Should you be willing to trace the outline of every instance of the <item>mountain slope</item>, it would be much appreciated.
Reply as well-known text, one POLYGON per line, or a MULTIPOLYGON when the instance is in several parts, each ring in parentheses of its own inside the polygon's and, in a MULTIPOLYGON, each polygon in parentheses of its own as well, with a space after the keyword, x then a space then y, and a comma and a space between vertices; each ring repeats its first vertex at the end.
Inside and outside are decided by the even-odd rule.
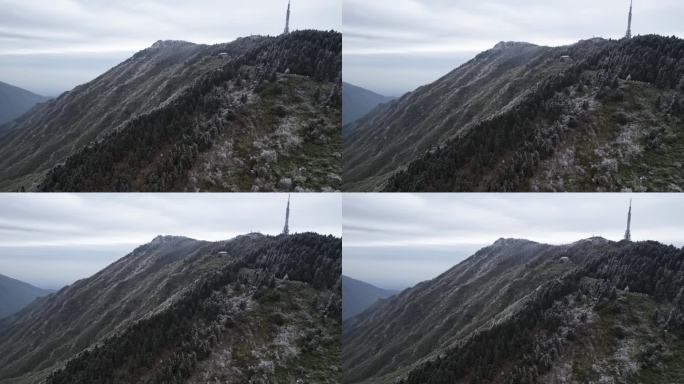
POLYGON ((387 298, 399 292, 383 289, 353 278, 342 275, 342 318, 343 320, 356 315, 362 312, 367 308, 380 299, 387 298))
POLYGON ((298 379, 315 382, 339 382, 338 374, 340 311, 340 239, 312 234, 271 237, 258 234, 251 234, 226 241, 211 243, 179 237, 160 237, 134 251, 90 278, 79 281, 46 298, 41 299, 0 323, 0 383, 31 383, 47 379, 47 383, 188 382, 266 380, 270 382, 293 382, 298 379))
POLYGON ((51 292, 31 285, 27 283, 14 279, 4 275, 0 274, 0 318, 3 318, 16 312, 30 303, 36 298, 48 295, 51 292))
POLYGON ((586 40, 570 46, 551 48, 519 43, 505 43, 481 54, 443 78, 410 94, 363 119, 345 139, 344 170, 345 190, 491 191, 566 190, 677 190, 684 185, 684 171, 675 159, 681 156, 683 138, 679 129, 684 111, 684 41, 673 37, 640 36, 617 41, 597 39, 586 40))
MULTIPOLYGON (((10 121, 20 116, 39 103, 47 101, 49 98, 35 94, 26 90, 0 81, 0 126, 5 123, 10 121)), ((0 134, 2 134, 9 127, 0 127, 0 134)))
POLYGON ((684 250, 652 242, 610 242, 598 237, 562 246, 545 245, 522 240, 499 240, 433 280, 422 283, 374 306, 343 324, 343 365, 346 383, 535 383, 601 382, 647 383, 678 382, 684 378, 684 348, 682 312, 682 282, 684 278, 684 250))
POLYGON ((388 102, 394 99, 393 97, 384 96, 358 86, 348 83, 343 82, 342 87, 342 125, 344 126, 355 121, 364 116, 378 105, 384 103, 388 102))
POLYGON ((563 246, 552 246, 517 240, 502 240, 482 250, 437 278, 420 284, 374 306, 363 314, 346 321, 343 326, 343 356, 344 382, 353 383, 432 383, 538 383, 599 382, 651 383, 678 382, 684 378, 684 348, 682 312, 682 282, 684 278, 684 250, 652 242, 631 243, 624 241, 616 243, 594 238, 563 246))
POLYGON ((11 134, 0 140, 0 189, 92 191, 251 190, 338 189, 339 185, 340 111, 341 36, 334 32, 298 31, 284 36, 242 38, 230 43, 210 46, 173 41, 160 41, 87 84, 78 87, 22 119, 11 134))

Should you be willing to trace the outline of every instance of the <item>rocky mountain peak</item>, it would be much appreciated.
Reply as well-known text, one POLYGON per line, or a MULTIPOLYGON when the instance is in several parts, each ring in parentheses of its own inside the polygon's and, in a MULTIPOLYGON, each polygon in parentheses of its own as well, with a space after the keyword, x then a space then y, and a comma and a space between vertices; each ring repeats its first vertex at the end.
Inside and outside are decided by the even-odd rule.
POLYGON ((507 41, 500 41, 500 42, 496 44, 493 48, 494 49, 515 49, 529 47, 535 46, 537 45, 525 42, 507 41))
POLYGON ((500 238, 491 245, 496 246, 509 246, 526 244, 535 243, 535 242, 528 240, 524 239, 510 238, 500 238))
POLYGON ((194 44, 186 41, 178 40, 158 40, 149 48, 156 49, 169 48, 180 47, 189 45, 193 45, 194 44))
POLYGON ((150 244, 157 244, 168 243, 183 240, 192 240, 192 239, 185 237, 181 236, 165 235, 158 235, 152 240, 150 244))

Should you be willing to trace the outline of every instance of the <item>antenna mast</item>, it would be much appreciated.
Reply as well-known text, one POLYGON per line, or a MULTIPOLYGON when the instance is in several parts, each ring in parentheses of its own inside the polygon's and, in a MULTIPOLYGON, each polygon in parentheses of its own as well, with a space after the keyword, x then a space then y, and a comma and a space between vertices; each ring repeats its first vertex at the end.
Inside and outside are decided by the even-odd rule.
POLYGON ((286 215, 284 228, 282 234, 287 235, 289 235, 289 224, 290 204, 290 196, 288 193, 288 200, 286 210, 286 215))
POLYGON ((630 6, 628 20, 628 26, 625 38, 630 39, 632 36, 631 30, 632 16, 632 0, 630 0, 630 6))
POLYGON ((631 225, 631 204, 632 200, 630 198, 630 203, 628 212, 627 227, 624 239, 628 241, 631 241, 631 233, 630 229, 631 225))
POLYGON ((284 31, 284 34, 288 34, 289 33, 289 29, 290 11, 290 1, 288 0, 288 4, 286 16, 286 23, 284 31))

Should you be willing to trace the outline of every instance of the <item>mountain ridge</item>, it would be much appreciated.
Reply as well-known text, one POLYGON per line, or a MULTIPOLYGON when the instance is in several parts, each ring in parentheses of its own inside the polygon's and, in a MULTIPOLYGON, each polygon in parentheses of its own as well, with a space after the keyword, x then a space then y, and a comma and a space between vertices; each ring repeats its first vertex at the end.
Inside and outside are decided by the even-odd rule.
POLYGON ((12 126, 11 121, 19 117, 31 109, 38 104, 48 101, 50 98, 45 96, 39 95, 25 89, 0 81, 0 135, 3 135, 10 131, 12 126))
POLYGON ((472 60, 431 84, 419 88, 393 104, 377 110, 353 128, 354 133, 345 137, 345 190, 428 191, 666 191, 681 189, 684 179, 676 163, 668 159, 680 153, 681 139, 676 128, 684 111, 683 82, 684 43, 679 38, 648 35, 620 40, 588 39, 569 46, 557 47, 526 46, 522 48, 493 49, 479 54, 472 60), (411 140, 417 140, 412 150, 406 149, 411 140))
POLYGON ((5 318, 19 311, 35 299, 39 297, 45 296, 51 293, 51 291, 31 285, 31 284, 0 274, 0 319, 5 318))
POLYGON ((21 121, 10 134, 0 140, 0 152, 6 155, 0 178, 0 189, 91 191, 165 190, 295 190, 337 189, 338 177, 333 154, 339 149, 339 124, 333 121, 339 110, 340 34, 335 32, 299 31, 276 37, 253 36, 211 46, 163 41, 139 52, 87 84, 78 86, 21 121), (95 178, 86 182, 81 176, 84 172, 95 178))
POLYGON ((136 249, 89 278, 80 280, 45 299, 35 302, 10 318, 0 321, 0 384, 43 381, 50 383, 127 382, 143 378, 168 382, 205 382, 209 380, 247 380, 251 377, 270 377, 280 383, 299 378, 324 382, 335 382, 330 360, 340 353, 335 349, 334 330, 339 330, 340 294, 339 269, 340 239, 311 233, 284 236, 239 236, 226 241, 207 242, 176 236, 160 236, 136 249), (262 360, 269 361, 278 374, 266 366, 253 370, 246 367, 262 360), (233 337, 240 334, 253 335, 252 346, 233 337), (280 318, 274 323, 263 321, 272 317, 280 318), (223 350, 233 351, 233 357, 225 356, 223 350), (282 305, 273 299, 281 296, 282 305))
POLYGON ((347 82, 343 82, 342 87, 342 125, 343 127, 361 118, 367 114, 378 105, 384 103, 394 100, 396 97, 385 96, 359 86, 347 82))
POLYGON ((641 341, 644 334, 662 334, 662 329, 681 330, 678 281, 684 278, 684 250, 654 242, 614 242, 599 238, 591 238, 565 245, 555 246, 529 242, 497 241, 432 280, 421 283, 388 300, 377 303, 362 314, 343 322, 343 366, 345 383, 458 383, 462 382, 485 383, 537 382, 558 383, 576 380, 583 382, 597 381, 601 375, 616 381, 639 377, 646 383, 680 379, 676 359, 683 354, 678 337, 655 337, 654 342, 670 354, 658 355, 656 365, 645 362, 639 353, 640 348, 651 348, 641 341), (629 339, 628 349, 634 358, 610 364, 611 353, 622 353, 614 342, 629 339), (658 323, 651 323, 651 318, 634 312, 642 305, 661 313, 658 323), (579 312, 586 312, 591 326, 582 332, 579 312), (614 330, 624 331, 619 338, 595 340, 614 330), (633 320, 610 310, 620 304, 633 320), (616 372, 609 369, 633 364, 634 369, 616 372), (547 356, 534 350, 540 351, 553 350, 547 356), (482 363, 492 358, 493 366, 482 363), (569 328, 576 339, 566 335, 569 328))
POLYGON ((342 306, 343 310, 342 317, 343 321, 362 312, 376 301, 384 299, 398 293, 400 291, 384 289, 351 277, 344 275, 342 277, 343 301, 342 306))

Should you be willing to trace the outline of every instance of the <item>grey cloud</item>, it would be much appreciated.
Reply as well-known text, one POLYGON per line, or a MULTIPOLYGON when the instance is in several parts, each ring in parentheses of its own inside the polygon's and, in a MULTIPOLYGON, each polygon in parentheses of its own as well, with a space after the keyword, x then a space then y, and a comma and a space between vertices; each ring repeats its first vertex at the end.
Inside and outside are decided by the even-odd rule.
MULTIPOLYGON (((180 235, 205 240, 222 240, 253 231, 276 235, 282 231, 287 194, 237 194, 0 194, 0 272, 38 285, 72 282, 76 278, 86 277, 124 255, 138 245, 148 242, 158 235, 180 235), (54 273, 50 273, 50 266, 56 267, 54 273), (83 268, 78 266, 82 261, 83 268)), ((337 194, 292 194, 290 229, 295 232, 311 231, 341 236, 341 196, 337 194)))
MULTIPOLYGON (((400 94, 436 79, 480 52, 503 40, 525 41, 542 45, 561 45, 592 37, 619 38, 625 34, 629 0, 579 0, 571 2, 556 0, 483 1, 463 0, 373 0, 345 0, 343 11, 345 64, 345 80, 384 94, 400 94), (403 66, 396 63, 411 56, 423 57, 439 53, 467 55, 455 63, 432 56, 425 66, 415 60, 407 60, 403 66), (383 55, 375 60, 378 71, 365 64, 377 55, 383 55)), ((672 0, 653 1, 635 0, 633 31, 638 34, 684 35, 684 26, 680 21, 684 15, 684 2, 672 0)))
MULTIPOLYGON (((247 35, 279 35, 283 30, 287 0, 252 0, 248 2, 235 0, 200 0, 196 1, 160 0, 141 1, 123 0, 112 1, 88 0, 0 0, 0 80, 37 92, 55 95, 88 81, 125 58, 161 39, 175 39, 207 44, 225 42, 247 35), (19 67, 6 65, 9 56, 13 56, 15 61, 35 61, 42 58, 41 65, 32 67, 29 73, 21 72, 19 67), (53 69, 55 65, 85 57, 91 57, 79 66, 89 68, 84 71, 74 71, 64 68, 53 69), (101 65, 94 59, 101 55, 107 56, 107 66, 101 65)), ((341 30, 341 18, 342 0, 293 0, 292 6, 291 29, 304 29, 341 30)))
POLYGON ((396 285, 412 285, 421 280, 433 277, 501 237, 514 237, 555 244, 568 243, 592 236, 601 236, 614 240, 621 239, 625 230, 627 207, 630 198, 634 199, 632 234, 634 240, 654 240, 678 246, 684 245, 684 196, 676 194, 383 194, 346 194, 344 200, 344 269, 347 274, 373 282, 396 285))

